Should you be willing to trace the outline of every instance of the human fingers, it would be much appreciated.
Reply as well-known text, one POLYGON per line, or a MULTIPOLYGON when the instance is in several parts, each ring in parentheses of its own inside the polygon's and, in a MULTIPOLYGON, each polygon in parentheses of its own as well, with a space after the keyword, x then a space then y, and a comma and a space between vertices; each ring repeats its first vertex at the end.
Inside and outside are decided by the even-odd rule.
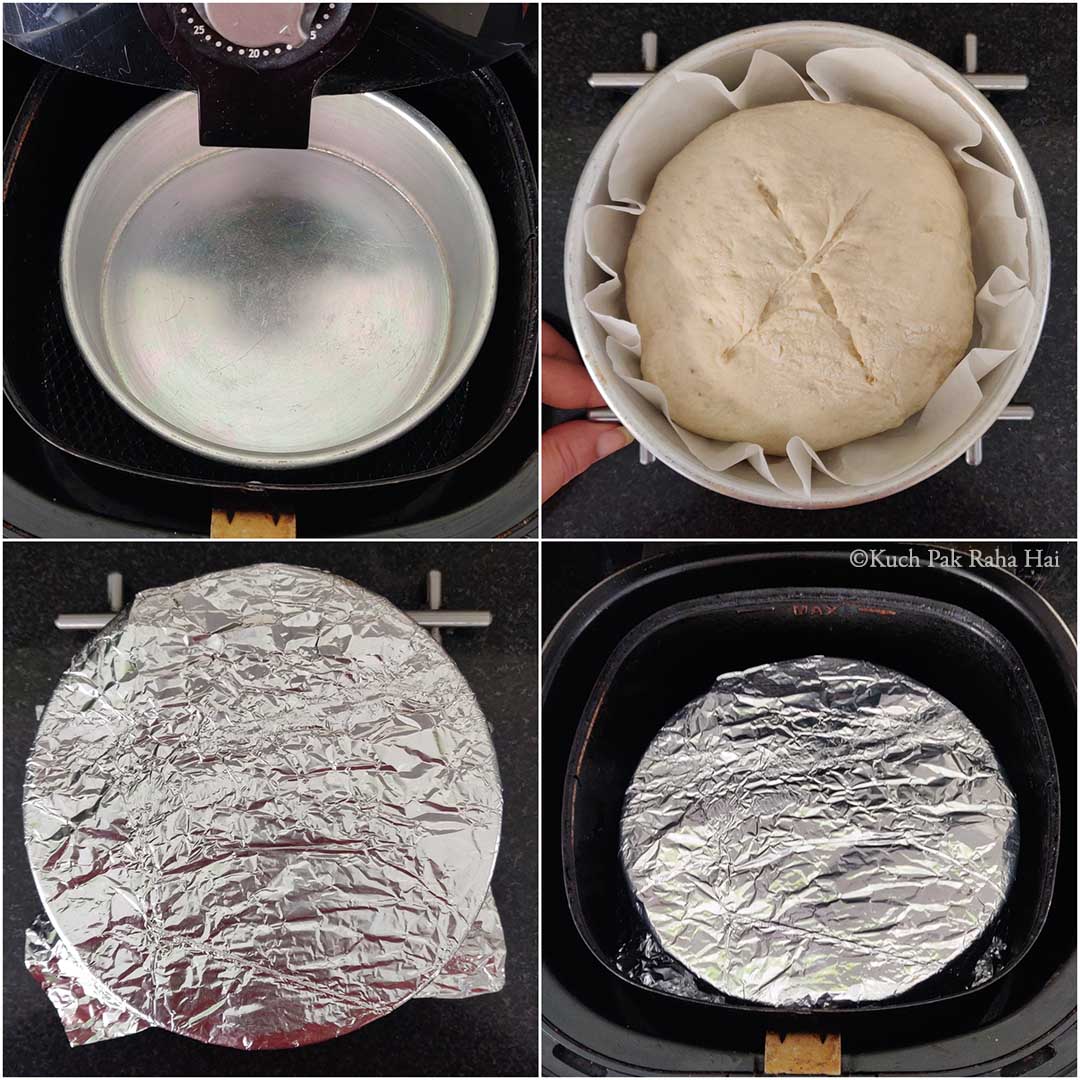
POLYGON ((560 488, 599 460, 623 448, 632 441, 632 436, 621 426, 583 420, 575 420, 558 425, 542 435, 542 500, 545 501, 560 488))
POLYGON ((605 404, 603 397, 596 388, 572 344, 546 323, 542 323, 542 401, 551 406, 564 409, 600 407, 605 404))

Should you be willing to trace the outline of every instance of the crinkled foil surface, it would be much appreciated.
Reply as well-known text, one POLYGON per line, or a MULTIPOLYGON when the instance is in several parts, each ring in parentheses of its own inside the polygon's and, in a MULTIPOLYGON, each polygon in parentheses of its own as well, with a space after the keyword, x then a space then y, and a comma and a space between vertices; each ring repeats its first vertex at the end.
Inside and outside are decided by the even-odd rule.
MULTIPOLYGON (((41 915, 26 932, 25 962, 29 971, 45 990, 61 1019, 70 1044, 76 1046, 126 1036, 153 1026, 149 1022, 130 1013, 122 1002, 97 981, 78 957, 62 940, 46 916, 41 915)), ((498 912, 490 892, 485 897, 478 915, 458 950, 438 976, 418 993, 417 997, 457 999, 501 991, 505 983, 506 947, 498 912)))
POLYGON ((460 947, 436 978, 418 993, 420 997, 456 999, 501 991, 505 983, 506 946, 500 918, 493 899, 489 892, 482 905, 480 911, 460 947))
MULTIPOLYGON (((737 999, 786 1008, 877 1001, 899 995, 937 973, 978 939, 1001 909, 1015 873, 1019 836, 1016 802, 990 746, 970 721, 943 697, 903 675, 865 662, 816 656, 721 675, 708 693, 686 706, 660 730, 635 773, 622 812, 621 854, 633 890, 662 948, 704 982, 737 999)), ((659 982, 668 978, 654 956, 637 959, 659 982)))
POLYGON ((25 960, 28 970, 43 987, 61 1019, 71 1045, 77 1046, 135 1033, 151 1026, 148 1022, 130 1013, 122 1002, 97 982, 77 957, 62 941, 47 917, 40 915, 26 933, 25 960))
POLYGON ((505 947, 488 886, 500 835, 501 787, 487 723, 461 674, 428 634, 382 598, 323 571, 262 564, 144 592, 76 657, 45 710, 27 769, 24 805, 26 847, 49 920, 28 933, 27 966, 49 991, 75 1044, 155 1025, 207 1042, 251 1049, 288 1047, 319 1041, 359 1028, 419 993, 454 997, 501 988, 505 947))

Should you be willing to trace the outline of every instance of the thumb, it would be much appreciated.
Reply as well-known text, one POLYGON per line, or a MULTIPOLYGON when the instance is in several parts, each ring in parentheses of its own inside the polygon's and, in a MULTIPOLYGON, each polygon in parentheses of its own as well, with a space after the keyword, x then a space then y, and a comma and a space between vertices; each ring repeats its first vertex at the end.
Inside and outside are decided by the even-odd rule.
POLYGON ((583 420, 574 420, 556 426, 542 435, 542 498, 544 502, 556 491, 597 461, 626 446, 633 440, 625 428, 608 423, 583 420))

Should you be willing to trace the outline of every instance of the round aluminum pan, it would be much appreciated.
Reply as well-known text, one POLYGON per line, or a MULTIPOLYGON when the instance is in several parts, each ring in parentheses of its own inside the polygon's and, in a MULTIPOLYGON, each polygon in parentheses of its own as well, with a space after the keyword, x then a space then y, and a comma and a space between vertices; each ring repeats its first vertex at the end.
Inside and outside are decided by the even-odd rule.
POLYGON ((312 101, 310 150, 224 149, 199 146, 196 94, 168 94, 130 119, 101 149, 81 182, 67 217, 61 253, 61 282, 70 329, 92 371, 121 406, 157 434, 199 455, 257 468, 287 469, 332 463, 381 446, 418 424, 452 393, 480 349, 494 309, 498 257, 493 224, 481 189, 461 155, 435 126, 407 105, 387 94, 324 96, 312 101))
POLYGON ((440 979, 482 911, 499 846, 503 796, 491 733, 478 702, 458 668, 429 634, 384 598, 342 577, 316 569, 269 563, 225 570, 142 592, 72 660, 45 708, 27 767, 23 828, 31 867, 46 913, 68 951, 83 990, 145 1023, 220 1046, 265 1051, 312 1044, 353 1031, 393 1011, 440 979))
POLYGON ((607 127, 587 161, 575 193, 566 235, 564 275, 569 313, 579 350, 596 385, 621 422, 643 446, 675 471, 706 488, 748 502, 791 509, 819 509, 854 505, 879 499, 911 487, 955 461, 987 431, 1013 397, 1033 357, 1042 328, 1049 295, 1050 245, 1045 212, 1033 173, 1015 137, 992 105, 961 75, 929 53, 890 35, 842 23, 810 21, 779 23, 740 31, 707 43, 671 63, 631 98, 607 127), (765 481, 745 462, 717 476, 691 455, 672 429, 659 439, 643 419, 650 407, 615 375, 605 349, 606 334, 584 307, 583 297, 604 278, 585 250, 583 217, 589 206, 607 201, 608 170, 622 132, 631 116, 660 80, 674 71, 702 71, 718 76, 729 86, 737 85, 747 72, 754 49, 768 49, 801 70, 812 55, 827 48, 872 46, 889 48, 958 102, 981 127, 984 139, 972 154, 1014 179, 1018 213, 1027 220, 1031 288, 1037 309, 1026 339, 1016 353, 979 383, 985 398, 970 418, 948 439, 904 473, 877 484, 858 487, 840 485, 822 473, 814 473, 814 504, 798 501, 765 481))

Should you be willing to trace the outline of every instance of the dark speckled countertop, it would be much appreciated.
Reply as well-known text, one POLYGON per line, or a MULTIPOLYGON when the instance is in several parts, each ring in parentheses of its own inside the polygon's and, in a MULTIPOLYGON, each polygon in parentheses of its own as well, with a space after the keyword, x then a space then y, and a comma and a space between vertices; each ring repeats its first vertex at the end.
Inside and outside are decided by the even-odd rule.
POLYGON ((7 541, 4 545, 4 1073, 8 1076, 178 1076, 535 1075, 537 1067, 537 965, 536 760, 537 546, 531 542, 314 544, 308 543, 59 543, 7 541), (349 1036, 294 1050, 249 1052, 210 1046, 158 1029, 73 1049, 68 1044, 54 1008, 23 966, 24 931, 41 909, 23 844, 21 803, 25 765, 36 729, 35 706, 44 704, 75 652, 91 635, 54 630, 52 620, 59 611, 101 611, 105 605, 105 575, 113 569, 125 574, 126 600, 145 588, 170 584, 217 569, 275 560, 331 570, 374 590, 404 609, 423 606, 425 573, 432 567, 442 570, 444 606, 492 609, 494 624, 485 631, 446 631, 443 646, 468 680, 492 728, 502 778, 505 803, 501 844, 492 885, 508 939, 507 987, 500 993, 459 1001, 416 1000, 349 1036))
POLYGON ((984 464, 974 469, 958 461, 911 490, 862 506, 830 511, 787 511, 755 506, 709 492, 659 463, 640 467, 635 446, 601 462, 549 500, 542 515, 544 536, 693 537, 1003 536, 1075 536, 1076 529, 1076 7, 1069 4, 891 4, 887 5, 789 4, 545 4, 543 9, 542 74, 543 315, 565 333, 569 330, 563 284, 563 239, 575 185, 592 147, 627 97, 626 92, 589 90, 585 80, 591 71, 640 70, 640 34, 649 29, 658 32, 661 65, 712 39, 752 25, 800 19, 844 21, 892 34, 931 52, 959 70, 964 32, 979 34, 979 68, 984 71, 1028 74, 1031 85, 1027 91, 987 95, 1018 138, 1039 183, 1049 222, 1053 263, 1050 304, 1039 348, 1015 400, 1034 404, 1037 419, 1031 424, 998 423, 984 440, 984 464))

